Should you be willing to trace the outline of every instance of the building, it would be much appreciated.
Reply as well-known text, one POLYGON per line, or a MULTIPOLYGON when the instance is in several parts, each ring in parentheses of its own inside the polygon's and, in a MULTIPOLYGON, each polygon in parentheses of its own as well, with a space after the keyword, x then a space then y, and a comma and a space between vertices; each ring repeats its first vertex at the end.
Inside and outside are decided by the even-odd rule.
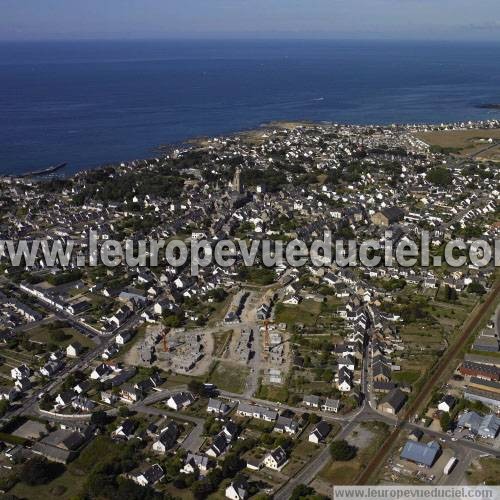
POLYGON ((159 464, 154 464, 144 471, 136 473, 131 475, 131 479, 137 484, 144 486, 151 486, 162 480, 164 476, 164 472, 162 468, 159 464))
POLYGON ((182 410, 182 409, 186 408, 194 402, 194 397, 190 393, 186 392, 180 392, 175 394, 174 394, 168 399, 166 403, 168 407, 176 411, 182 410))
POLYGON ((403 210, 397 207, 388 207, 374 214, 371 218, 373 224, 380 226, 385 227, 403 220, 405 213, 403 210))
POLYGON ((210 398, 207 407, 207 412, 210 413, 218 415, 225 415, 230 409, 229 405, 225 404, 225 403, 218 399, 212 398, 210 398))
POLYGON ((279 447, 269 453, 265 458, 263 463, 267 467, 271 469, 279 471, 285 466, 288 461, 286 453, 281 447, 279 447))
POLYGON ((323 404, 321 405, 321 409, 322 411, 326 411, 336 413, 339 411, 340 407, 340 400, 337 399, 327 398, 323 404))
POLYGON ((407 399, 407 395, 400 390, 401 389, 396 388, 386 395, 378 405, 379 410, 389 414, 396 415, 401 409, 405 403, 407 399))
POLYGON ((320 397, 315 395, 305 395, 303 399, 303 404, 306 406, 313 408, 319 409, 321 401, 320 402, 320 397))
POLYGON ((445 395, 441 402, 438 405, 438 409, 441 411, 448 413, 452 410, 456 403, 456 399, 451 395, 445 395))
POLYGON ((330 424, 324 421, 320 421, 315 427, 313 431, 309 435, 308 441, 313 443, 318 444, 324 441, 330 432, 331 428, 330 424))
POLYGON ((500 381, 500 370, 497 366, 482 363, 478 363, 470 361, 464 361, 460 367, 460 371, 463 375, 476 377, 483 378, 496 381, 500 381))
POLYGON ((401 453, 400 458, 410 461, 419 465, 423 465, 430 468, 441 454, 441 447, 436 441, 432 441, 426 444, 409 440, 406 443, 401 453))
POLYGON ((232 481, 230 485, 226 488, 225 493, 226 498, 233 500, 244 500, 249 497, 249 492, 248 485, 246 480, 240 477, 232 481))
POLYGON ((492 414, 483 417, 472 410, 463 414, 459 418, 457 424, 458 428, 465 428, 469 429, 471 433, 476 434, 484 438, 489 438, 494 439, 497 437, 500 427, 500 419, 492 414))

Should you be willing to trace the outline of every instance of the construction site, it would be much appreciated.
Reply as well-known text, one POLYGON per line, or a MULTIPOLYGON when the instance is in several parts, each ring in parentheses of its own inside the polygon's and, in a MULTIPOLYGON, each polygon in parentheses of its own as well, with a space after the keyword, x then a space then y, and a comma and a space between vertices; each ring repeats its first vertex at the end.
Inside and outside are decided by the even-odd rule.
POLYGON ((127 362, 147 366, 156 366, 166 371, 171 370, 177 373, 196 375, 202 375, 208 371, 213 352, 214 345, 213 336, 210 331, 200 330, 170 329, 161 325, 151 325, 146 328, 145 336, 129 351, 127 362))

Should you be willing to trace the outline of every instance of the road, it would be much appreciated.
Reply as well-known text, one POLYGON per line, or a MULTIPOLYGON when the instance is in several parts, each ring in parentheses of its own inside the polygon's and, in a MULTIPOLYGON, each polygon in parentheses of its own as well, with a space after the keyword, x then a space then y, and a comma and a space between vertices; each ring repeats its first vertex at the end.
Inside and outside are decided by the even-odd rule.
MULTIPOLYGON (((303 484, 308 485, 323 468, 330 458, 330 451, 328 446, 325 446, 319 454, 311 461, 307 464, 292 478, 281 487, 273 496, 274 500, 287 500, 291 497, 292 493, 296 486, 303 484)), ((336 437, 336 440, 340 440, 344 439, 348 436, 358 423, 356 419, 350 421, 340 432, 336 437)))
POLYGON ((174 418, 190 422, 194 424, 194 427, 183 442, 181 443, 181 447, 185 450, 194 453, 198 452, 205 439, 202 435, 204 428, 204 419, 172 411, 147 406, 143 404, 136 404, 132 406, 134 410, 147 415, 154 415, 174 418))
POLYGON ((457 342, 449 347, 439 362, 436 368, 424 384, 415 398, 406 411, 400 423, 388 437, 378 452, 372 459, 358 479, 358 484, 368 484, 374 474, 385 461, 392 449, 392 445, 396 442, 405 423, 409 422, 413 419, 414 415, 418 414, 432 393, 433 389, 439 384, 442 376, 448 369, 455 360, 470 338, 475 331, 476 327, 490 314, 489 309, 495 302, 500 293, 500 281, 495 283, 483 302, 475 308, 464 325, 462 333, 457 342))

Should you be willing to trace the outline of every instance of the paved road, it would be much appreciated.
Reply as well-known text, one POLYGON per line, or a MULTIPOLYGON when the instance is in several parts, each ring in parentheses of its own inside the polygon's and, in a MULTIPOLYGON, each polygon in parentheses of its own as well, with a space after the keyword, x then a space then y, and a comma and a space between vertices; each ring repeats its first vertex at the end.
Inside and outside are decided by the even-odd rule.
MULTIPOLYGON (((321 452, 311 461, 307 464, 292 478, 279 489, 273 496, 274 500, 288 500, 296 486, 303 484, 308 485, 323 468, 330 458, 329 446, 325 446, 321 452)), ((336 440, 341 440, 346 438, 359 422, 356 420, 352 420, 344 427, 336 437, 336 440)))
POLYGON ((162 416, 174 418, 190 422, 196 424, 182 444, 181 442, 181 447, 187 451, 198 452, 203 443, 205 438, 202 436, 204 425, 204 419, 172 411, 146 406, 142 404, 133 405, 133 409, 143 414, 162 416))
POLYGON ((372 459, 361 475, 358 480, 358 484, 367 484, 391 451, 393 443, 396 442, 405 422, 412 420, 414 415, 418 414, 427 401, 435 386, 439 384, 443 375, 459 354, 464 346, 475 331, 476 328, 486 316, 489 312, 490 307, 494 304, 496 299, 500 293, 500 281, 495 283, 483 302, 474 309, 464 324, 462 333, 456 343, 449 347, 441 359, 438 363, 436 368, 431 375, 426 381, 414 399, 405 411, 401 424, 395 428, 372 459))

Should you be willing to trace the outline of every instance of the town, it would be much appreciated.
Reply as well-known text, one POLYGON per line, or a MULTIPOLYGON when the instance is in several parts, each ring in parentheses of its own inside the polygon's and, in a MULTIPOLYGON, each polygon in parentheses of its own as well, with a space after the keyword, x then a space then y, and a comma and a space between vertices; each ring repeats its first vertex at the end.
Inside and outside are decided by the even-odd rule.
POLYGON ((0 182, 1 240, 70 239, 79 247, 68 266, 11 266, 4 257, 0 261, 0 490, 17 498, 142 498, 277 499, 331 497, 332 485, 383 484, 460 485, 497 484, 500 471, 500 299, 498 275, 494 264, 432 267, 290 266, 265 267, 259 255, 255 267, 245 267, 239 255, 232 266, 208 265, 193 277, 188 266, 175 267, 162 260, 156 266, 78 266, 78 256, 85 253, 88 232, 96 231, 100 242, 159 239, 189 243, 200 240, 302 240, 308 244, 330 230, 336 239, 383 241, 388 230, 394 243, 430 232, 432 256, 440 256, 447 241, 460 238, 469 247, 476 238, 493 244, 500 234, 499 200, 500 122, 492 121, 431 125, 362 126, 306 123, 271 123, 259 129, 229 136, 193 140, 189 145, 166 148, 157 157, 83 171, 71 177, 1 177, 0 182))

